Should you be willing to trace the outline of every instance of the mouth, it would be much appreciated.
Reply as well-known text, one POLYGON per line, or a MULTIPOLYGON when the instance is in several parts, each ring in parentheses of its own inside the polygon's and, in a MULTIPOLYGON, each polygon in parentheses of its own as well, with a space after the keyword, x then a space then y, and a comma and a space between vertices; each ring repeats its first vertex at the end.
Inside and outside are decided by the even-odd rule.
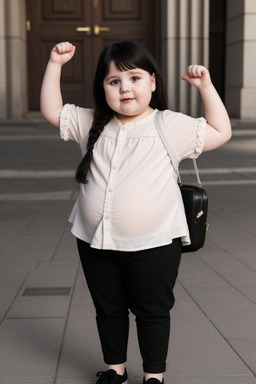
POLYGON ((124 103, 128 103, 133 101, 135 99, 133 98, 124 98, 126 99, 122 99, 121 102, 124 103))

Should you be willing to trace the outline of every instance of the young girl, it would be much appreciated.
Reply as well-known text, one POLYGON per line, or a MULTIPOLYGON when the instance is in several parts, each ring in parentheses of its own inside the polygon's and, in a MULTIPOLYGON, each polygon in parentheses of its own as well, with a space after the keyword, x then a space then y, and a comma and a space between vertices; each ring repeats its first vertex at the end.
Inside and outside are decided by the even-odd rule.
POLYGON ((156 384, 163 382, 170 331, 170 310, 174 304, 173 290, 180 262, 182 244, 189 244, 189 235, 183 207, 180 203, 176 175, 154 124, 154 118, 157 108, 163 115, 163 119, 180 161, 185 158, 197 158, 202 151, 208 151, 218 147, 231 138, 231 126, 226 110, 212 83, 207 69, 199 65, 190 65, 182 79, 196 87, 200 92, 205 108, 205 119, 197 119, 168 110, 162 81, 154 62, 144 48, 132 42, 121 42, 104 49, 99 59, 94 82, 95 110, 86 109, 67 104, 63 106, 60 85, 61 68, 75 54, 75 48, 70 42, 62 42, 53 48, 43 81, 41 93, 41 111, 45 118, 60 131, 61 137, 65 140, 74 139, 80 146, 83 157, 75 176, 80 185, 80 193, 70 217, 72 232, 77 238, 78 249, 87 282, 96 310, 97 325, 107 371, 98 373, 98 384, 120 384, 128 381, 125 367, 129 324, 128 315, 130 310, 136 317, 137 330, 144 371, 143 383, 156 384))

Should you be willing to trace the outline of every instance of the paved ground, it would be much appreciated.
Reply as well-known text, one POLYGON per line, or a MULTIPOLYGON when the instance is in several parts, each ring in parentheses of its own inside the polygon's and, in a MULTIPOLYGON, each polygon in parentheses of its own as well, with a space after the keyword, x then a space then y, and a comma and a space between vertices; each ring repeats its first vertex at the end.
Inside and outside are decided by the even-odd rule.
MULTIPOLYGON (((81 271, 74 242, 67 219, 77 194, 77 187, 73 177, 80 155, 77 145, 59 140, 58 132, 39 120, 36 122, 0 122, 0 225, 0 384, 90 384, 95 382, 95 373, 104 368, 94 320, 94 311, 81 271)), ((242 127, 234 120, 235 133, 232 141, 220 149, 202 156, 199 162, 203 183, 209 194, 209 229, 206 246, 196 254, 184 254, 176 290, 176 305, 172 314, 172 333, 166 378, 166 384, 256 384, 256 221, 255 217, 256 167, 256 124, 244 123, 242 127)), ((141 383, 142 371, 132 315, 128 365, 130 384, 141 383)), ((183 164, 183 180, 190 180, 189 162, 183 164)))

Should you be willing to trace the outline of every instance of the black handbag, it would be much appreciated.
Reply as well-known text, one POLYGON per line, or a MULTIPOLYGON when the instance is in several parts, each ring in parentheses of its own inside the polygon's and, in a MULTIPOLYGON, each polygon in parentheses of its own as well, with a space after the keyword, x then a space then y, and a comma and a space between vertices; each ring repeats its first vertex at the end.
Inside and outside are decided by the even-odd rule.
POLYGON ((195 159, 192 158, 197 179, 197 185, 192 185, 182 184, 178 168, 178 160, 163 121, 161 112, 157 111, 155 115, 155 124, 159 134, 168 153, 176 173, 183 201, 190 236, 191 244, 186 246, 182 246, 182 252, 194 252, 202 248, 205 242, 206 232, 208 229, 207 219, 208 205, 208 197, 206 192, 202 187, 198 170, 195 159))
POLYGON ((194 252, 202 248, 205 242, 206 232, 208 229, 207 219, 208 203, 208 197, 206 191, 200 186, 193 185, 179 184, 183 200, 184 207, 191 240, 191 244, 186 246, 182 246, 182 252, 194 252))

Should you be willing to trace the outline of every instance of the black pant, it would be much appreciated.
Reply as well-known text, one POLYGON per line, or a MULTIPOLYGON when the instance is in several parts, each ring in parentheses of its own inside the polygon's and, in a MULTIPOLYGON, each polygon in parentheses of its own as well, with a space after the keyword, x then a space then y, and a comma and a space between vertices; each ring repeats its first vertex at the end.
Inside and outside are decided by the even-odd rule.
POLYGON ((134 252, 126 252, 92 249, 90 245, 78 239, 78 250, 87 282, 96 310, 96 318, 105 364, 120 364, 126 361, 129 326, 128 309, 135 315, 140 349, 143 361, 144 372, 151 373, 160 373, 165 371, 170 331, 170 310, 174 304, 173 288, 176 280, 181 256, 181 239, 175 239, 172 244, 166 246, 134 252))

